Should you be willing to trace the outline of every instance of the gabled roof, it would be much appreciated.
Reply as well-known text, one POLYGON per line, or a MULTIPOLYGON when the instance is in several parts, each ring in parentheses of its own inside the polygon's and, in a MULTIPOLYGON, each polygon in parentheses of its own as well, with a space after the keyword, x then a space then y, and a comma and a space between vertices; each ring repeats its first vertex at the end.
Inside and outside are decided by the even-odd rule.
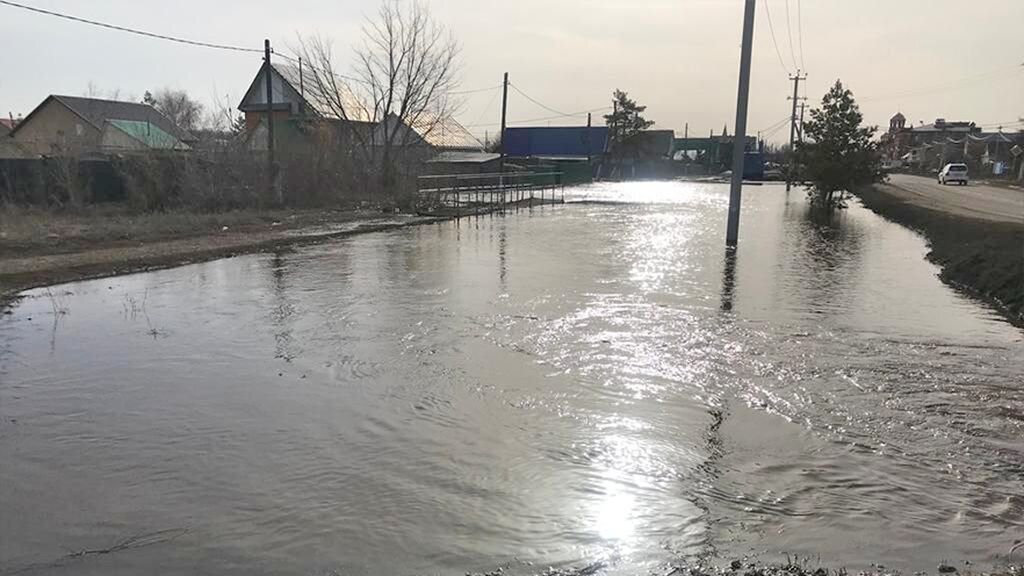
POLYGON ((14 120, 6 118, 0 118, 0 136, 6 136, 10 132, 11 132, 16 125, 16 123, 14 120))
POLYGON ((107 122, 113 120, 122 120, 149 123, 172 135, 183 142, 196 141, 195 137, 187 131, 179 127, 167 117, 148 104, 58 95, 50 95, 11 131, 12 136, 22 127, 30 122, 34 115, 52 100, 59 102, 99 130, 102 131, 107 122))
MULTIPOLYGON (((278 62, 270 64, 274 75, 283 82, 287 91, 293 93, 292 97, 303 102, 308 114, 329 118, 336 118, 340 116, 336 109, 339 104, 343 106, 348 120, 366 122, 371 121, 372 115, 356 96, 346 83, 339 78, 333 86, 320 86, 317 75, 307 66, 302 67, 301 74, 298 66, 278 62), (334 89, 338 90, 334 96, 329 92, 334 89)), ((261 109, 265 104, 246 104, 252 98, 265 99, 265 81, 263 75, 266 65, 262 64, 238 107, 242 111, 255 111, 261 109)), ((286 102, 277 102, 278 98, 285 99, 285 94, 279 94, 275 89, 275 109, 287 109, 286 102)))

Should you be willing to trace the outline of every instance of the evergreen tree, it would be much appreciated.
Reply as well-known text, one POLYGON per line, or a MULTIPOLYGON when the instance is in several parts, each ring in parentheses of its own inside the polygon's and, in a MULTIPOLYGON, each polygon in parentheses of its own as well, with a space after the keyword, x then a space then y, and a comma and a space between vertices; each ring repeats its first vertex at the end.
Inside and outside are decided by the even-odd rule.
POLYGON ((646 106, 638 105, 636 101, 629 98, 626 92, 619 90, 614 90, 614 97, 615 105, 613 113, 604 116, 606 123, 611 128, 610 143, 613 149, 620 143, 627 142, 638 133, 654 125, 653 121, 646 120, 641 114, 646 110, 646 106))
POLYGON ((810 110, 810 119, 803 124, 803 132, 806 140, 797 146, 796 153, 802 175, 808 184, 808 195, 814 206, 826 209, 845 207, 845 194, 854 192, 858 187, 884 180, 877 144, 870 139, 878 128, 862 126, 863 117, 851 91, 847 89, 838 80, 823 98, 821 108, 810 110))

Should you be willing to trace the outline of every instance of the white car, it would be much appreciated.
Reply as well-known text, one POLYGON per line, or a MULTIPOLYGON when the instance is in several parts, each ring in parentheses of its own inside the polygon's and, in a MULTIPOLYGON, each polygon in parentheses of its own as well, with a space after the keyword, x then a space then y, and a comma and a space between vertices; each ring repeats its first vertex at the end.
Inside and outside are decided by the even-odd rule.
POLYGON ((951 163, 945 165, 938 175, 938 183, 944 185, 955 181, 961 185, 968 185, 968 168, 966 164, 960 163, 951 163))

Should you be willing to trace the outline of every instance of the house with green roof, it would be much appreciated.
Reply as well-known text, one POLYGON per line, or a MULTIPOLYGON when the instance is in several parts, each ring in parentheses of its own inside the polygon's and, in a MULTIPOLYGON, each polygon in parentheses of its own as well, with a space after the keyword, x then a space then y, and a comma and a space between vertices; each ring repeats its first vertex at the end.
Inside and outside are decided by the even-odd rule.
POLYGON ((87 155, 156 150, 188 150, 196 141, 195 137, 148 104, 68 96, 50 95, 15 127, 9 135, 19 147, 37 156, 63 154, 87 155))

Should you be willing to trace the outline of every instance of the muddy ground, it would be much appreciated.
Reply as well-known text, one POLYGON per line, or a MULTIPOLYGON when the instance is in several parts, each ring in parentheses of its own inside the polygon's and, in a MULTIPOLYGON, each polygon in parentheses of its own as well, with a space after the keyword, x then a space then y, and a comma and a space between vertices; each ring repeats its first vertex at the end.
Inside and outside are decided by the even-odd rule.
POLYGON ((4 227, 6 234, 0 234, 0 306, 8 304, 23 290, 66 282, 170 267, 247 253, 281 249, 293 245, 314 243, 350 235, 436 222, 448 219, 404 214, 385 214, 378 210, 338 211, 267 212, 263 213, 210 216, 169 215, 162 218, 145 218, 140 221, 112 220, 118 216, 100 214, 65 217, 39 218, 46 224, 25 226, 25 219, 37 218, 34 214, 7 216, 10 221, 21 215, 22 220, 4 227))

